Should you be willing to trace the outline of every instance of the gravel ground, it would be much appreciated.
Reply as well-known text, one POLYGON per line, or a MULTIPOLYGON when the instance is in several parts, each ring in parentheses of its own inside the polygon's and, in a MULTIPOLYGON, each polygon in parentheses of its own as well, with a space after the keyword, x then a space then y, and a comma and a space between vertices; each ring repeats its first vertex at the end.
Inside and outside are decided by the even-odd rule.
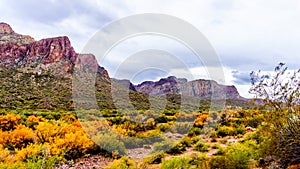
POLYGON ((59 165, 60 166, 55 167, 55 169, 100 169, 109 164, 114 160, 110 158, 105 158, 104 156, 98 155, 91 155, 91 156, 83 158, 76 159, 75 161, 72 160, 67 162, 67 163, 59 165))

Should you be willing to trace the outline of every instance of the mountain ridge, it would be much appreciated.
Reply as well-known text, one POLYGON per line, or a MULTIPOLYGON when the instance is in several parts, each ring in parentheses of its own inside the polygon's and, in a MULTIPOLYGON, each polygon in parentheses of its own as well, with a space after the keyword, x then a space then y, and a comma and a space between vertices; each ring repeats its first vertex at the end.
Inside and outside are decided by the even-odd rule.
POLYGON ((111 81, 119 83, 118 90, 130 89, 131 102, 138 107, 146 110, 149 104, 147 100, 149 95, 159 96, 166 94, 183 95, 191 97, 196 97, 200 99, 209 99, 214 96, 220 99, 225 99, 225 96, 230 99, 243 99, 239 94, 235 86, 227 86, 218 84, 212 80, 208 80, 200 79, 192 81, 182 78, 178 78, 174 76, 163 78, 156 82, 146 81, 138 85, 134 85, 127 79, 122 80, 111 78, 105 68, 100 66, 93 54, 80 54, 75 51, 71 44, 70 39, 66 36, 62 36, 42 39, 37 41, 33 38, 27 35, 22 35, 15 33, 11 27, 5 23, 0 23, 0 70, 3 74, 1 77, 2 84, 0 84, 3 90, 2 94, 1 107, 19 107, 13 105, 29 104, 33 104, 32 101, 21 98, 19 96, 25 96, 29 99, 38 99, 38 103, 34 104, 33 109, 35 107, 48 109, 49 108, 56 108, 57 105, 67 105, 62 108, 73 107, 72 99, 72 74, 76 68, 81 70, 90 69, 96 71, 97 74, 95 83, 97 101, 99 106, 105 108, 114 108, 111 93, 111 81), (19 89, 14 87, 19 83, 24 85, 18 86, 23 89, 21 93, 19 89), (56 86, 55 81, 62 86, 56 86), (7 80, 10 83, 2 83, 7 80), (56 93, 52 90, 59 90, 56 93), (61 91, 65 91, 62 96, 61 91), (55 86, 53 89, 51 85, 55 86), (9 101, 13 102, 12 105, 9 101))
MULTIPOLYGON (((90 64, 97 61, 96 60, 95 56, 91 54, 82 54, 76 53, 70 42, 69 38, 66 36, 62 36, 42 39, 37 41, 35 41, 33 37, 21 35, 14 32, 12 28, 6 23, 0 23, 0 66, 11 69, 12 68, 29 68, 25 71, 30 71, 36 73, 40 73, 44 71, 50 72, 51 74, 61 76, 70 76, 73 71, 74 67, 77 63, 76 62, 80 61, 80 64, 90 64)), ((100 70, 102 69, 101 73, 108 78, 108 72, 102 67, 98 65, 100 70)))
POLYGON ((165 94, 181 94, 185 96, 195 97, 207 99, 213 96, 220 97, 224 97, 232 99, 245 99, 239 93, 234 85, 222 85, 213 80, 199 79, 194 80, 190 81, 184 78, 178 78, 174 76, 168 76, 170 77, 162 78, 157 81, 145 81, 137 85, 133 85, 136 91, 151 95, 157 96, 165 94))

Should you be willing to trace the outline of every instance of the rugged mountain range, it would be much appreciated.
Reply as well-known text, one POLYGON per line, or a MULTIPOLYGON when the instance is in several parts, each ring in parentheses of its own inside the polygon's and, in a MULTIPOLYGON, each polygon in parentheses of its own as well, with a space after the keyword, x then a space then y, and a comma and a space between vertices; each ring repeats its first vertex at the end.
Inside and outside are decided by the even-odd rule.
MULTIPOLYGON (((18 108, 43 109, 67 109, 71 110, 74 107, 72 99, 72 74, 75 69, 89 69, 97 71, 95 86, 97 102, 100 108, 105 108, 114 109, 113 99, 111 95, 111 84, 112 80, 118 84, 117 90, 121 91, 126 95, 126 88, 131 90, 129 92, 131 104, 140 109, 145 109, 149 108, 149 102, 147 99, 149 95, 159 96, 167 94, 175 96, 169 98, 172 105, 174 100, 180 94, 201 99, 208 99, 212 96, 224 99, 224 95, 230 99, 242 99, 234 86, 227 86, 221 85, 211 80, 200 80, 188 81, 182 78, 177 78, 173 76, 167 78, 163 78, 157 82, 147 81, 135 86, 128 80, 119 80, 110 78, 107 71, 102 67, 98 65, 94 55, 90 54, 79 54, 75 52, 68 37, 64 36, 44 39, 36 41, 32 37, 15 33, 11 27, 5 23, 0 23, 0 85, 1 89, 0 96, 0 107, 12 109, 18 108)), ((125 107, 129 103, 124 102, 125 107)))
POLYGON ((160 80, 155 82, 151 81, 146 81, 138 85, 134 86, 136 91, 156 96, 169 93, 176 94, 181 94, 185 96, 196 97, 200 98, 207 99, 211 98, 212 96, 221 98, 234 99, 242 99, 242 98, 239 94, 235 86, 231 86, 221 85, 216 82, 212 80, 205 80, 201 79, 190 81, 184 78, 176 78, 175 76, 171 76, 169 77, 160 79, 160 80))
MULTIPOLYGON (((85 54, 81 55, 75 52, 70 42, 69 38, 65 36, 52 38, 43 39, 36 42, 32 37, 22 35, 15 33, 9 25, 5 23, 0 23, 0 66, 10 69, 22 68, 28 72, 32 72, 41 74, 46 72, 52 75, 68 76, 72 71, 74 67, 76 61, 81 62, 85 64, 91 64, 95 63, 95 57, 90 54, 85 54), (79 57, 81 59, 76 59, 79 57)), ((108 78, 108 74, 106 70, 98 65, 92 65, 99 67, 99 73, 104 76, 108 78)))

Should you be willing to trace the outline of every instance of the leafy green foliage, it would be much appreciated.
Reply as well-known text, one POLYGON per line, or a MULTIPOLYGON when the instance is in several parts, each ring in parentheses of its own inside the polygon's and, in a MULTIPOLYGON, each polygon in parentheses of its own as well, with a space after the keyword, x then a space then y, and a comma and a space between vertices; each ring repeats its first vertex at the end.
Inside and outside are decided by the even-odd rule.
POLYGON ((115 152, 119 155, 125 155, 126 153, 126 149, 124 143, 120 141, 118 141, 120 138, 118 134, 112 133, 103 133, 105 134, 100 134, 92 138, 96 143, 98 145, 103 149, 109 152, 115 152))
POLYGON ((279 65, 275 67, 274 76, 265 75, 260 71, 251 73, 252 87, 250 91, 251 92, 262 98, 264 103, 260 108, 268 109, 269 112, 265 113, 266 124, 264 129, 270 133, 269 135, 271 139, 268 143, 277 145, 279 146, 267 146, 271 149, 267 152, 274 152, 268 155, 275 155, 281 160, 282 167, 286 167, 291 164, 300 163, 300 125, 299 121, 300 117, 300 108, 299 104, 300 100, 300 69, 295 71, 288 71, 288 69, 284 63, 279 63, 279 65))
POLYGON ((202 141, 198 141, 194 146, 194 148, 198 151, 203 152, 207 152, 209 149, 209 145, 205 143, 202 141))
POLYGON ((189 163, 190 159, 183 157, 174 157, 170 159, 162 162, 161 167, 161 169, 183 169, 191 167, 191 164, 189 163))

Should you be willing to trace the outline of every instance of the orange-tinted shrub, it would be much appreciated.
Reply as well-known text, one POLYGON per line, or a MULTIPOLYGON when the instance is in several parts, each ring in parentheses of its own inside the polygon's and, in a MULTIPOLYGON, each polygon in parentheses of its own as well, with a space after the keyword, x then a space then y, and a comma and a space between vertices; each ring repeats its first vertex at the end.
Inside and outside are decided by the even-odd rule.
POLYGON ((15 129, 18 124, 20 124, 21 120, 21 116, 17 115, 9 114, 5 115, 1 115, 0 118, 0 127, 3 131, 7 131, 15 129))
POLYGON ((208 117, 206 114, 202 114, 200 115, 196 118, 195 123, 194 122, 195 127, 203 127, 204 124, 208 117))
POLYGON ((9 141, 8 139, 6 143, 9 147, 10 146, 15 149, 18 148, 18 149, 23 148, 30 144, 30 143, 34 143, 36 138, 34 133, 33 130, 23 125, 18 125, 15 130, 9 132, 9 141))

